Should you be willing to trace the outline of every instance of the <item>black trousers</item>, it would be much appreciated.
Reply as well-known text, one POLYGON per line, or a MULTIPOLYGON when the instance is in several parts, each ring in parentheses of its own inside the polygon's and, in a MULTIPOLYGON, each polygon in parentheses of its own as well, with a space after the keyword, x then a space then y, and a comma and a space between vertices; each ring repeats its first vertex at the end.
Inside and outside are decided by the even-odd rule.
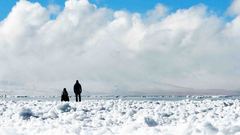
POLYGON ((81 102, 81 94, 75 94, 76 98, 76 102, 81 102))

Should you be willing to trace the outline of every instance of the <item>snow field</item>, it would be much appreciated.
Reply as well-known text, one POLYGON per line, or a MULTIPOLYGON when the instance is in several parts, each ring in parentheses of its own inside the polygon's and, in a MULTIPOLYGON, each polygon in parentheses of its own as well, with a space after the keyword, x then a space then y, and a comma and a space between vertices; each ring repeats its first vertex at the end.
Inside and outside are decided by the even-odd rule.
POLYGON ((142 135, 154 135, 158 134, 165 135, 240 135, 240 119, 239 115, 240 109, 240 105, 239 100, 229 100, 219 100, 213 101, 209 100, 195 101, 191 100, 171 101, 119 100, 86 100, 80 103, 70 102, 46 101, 39 101, 35 100, 27 101, 8 101, 0 100, 0 134, 3 135, 66 135, 142 135))

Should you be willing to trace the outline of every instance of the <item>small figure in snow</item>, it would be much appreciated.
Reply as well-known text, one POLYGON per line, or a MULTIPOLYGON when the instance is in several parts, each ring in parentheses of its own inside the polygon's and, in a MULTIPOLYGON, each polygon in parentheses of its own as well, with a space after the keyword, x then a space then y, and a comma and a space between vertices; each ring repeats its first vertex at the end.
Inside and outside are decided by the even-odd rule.
POLYGON ((66 89, 67 88, 64 88, 61 96, 61 101, 69 101, 69 98, 68 93, 66 89))
POLYGON ((76 98, 76 102, 81 102, 81 97, 82 89, 81 85, 77 79, 76 82, 73 89, 74 89, 74 91, 76 98))

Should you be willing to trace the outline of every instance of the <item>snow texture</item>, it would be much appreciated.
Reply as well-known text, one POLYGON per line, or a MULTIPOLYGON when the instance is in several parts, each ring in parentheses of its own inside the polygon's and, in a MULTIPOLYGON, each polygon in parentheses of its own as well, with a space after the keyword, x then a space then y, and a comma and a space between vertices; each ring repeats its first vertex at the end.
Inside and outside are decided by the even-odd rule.
POLYGON ((240 103, 238 99, 214 100, 207 99, 199 100, 190 100, 188 99, 175 101, 157 100, 119 100, 85 100, 81 103, 71 102, 48 101, 32 100, 20 100, 16 101, 12 100, 0 100, 0 134, 3 135, 65 135, 147 135, 155 135, 159 134, 164 135, 240 135, 240 119, 239 115, 240 109, 240 103))

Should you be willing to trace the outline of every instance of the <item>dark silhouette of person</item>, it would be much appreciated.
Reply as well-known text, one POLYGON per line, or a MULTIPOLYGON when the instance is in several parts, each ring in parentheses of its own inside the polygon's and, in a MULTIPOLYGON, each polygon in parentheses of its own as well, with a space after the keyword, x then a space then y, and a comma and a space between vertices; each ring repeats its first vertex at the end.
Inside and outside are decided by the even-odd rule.
POLYGON ((69 98, 68 93, 66 89, 67 88, 64 88, 61 96, 61 101, 69 101, 69 98))
POLYGON ((81 97, 82 89, 81 85, 77 79, 76 82, 74 86, 74 91, 76 98, 76 102, 81 102, 81 97))

